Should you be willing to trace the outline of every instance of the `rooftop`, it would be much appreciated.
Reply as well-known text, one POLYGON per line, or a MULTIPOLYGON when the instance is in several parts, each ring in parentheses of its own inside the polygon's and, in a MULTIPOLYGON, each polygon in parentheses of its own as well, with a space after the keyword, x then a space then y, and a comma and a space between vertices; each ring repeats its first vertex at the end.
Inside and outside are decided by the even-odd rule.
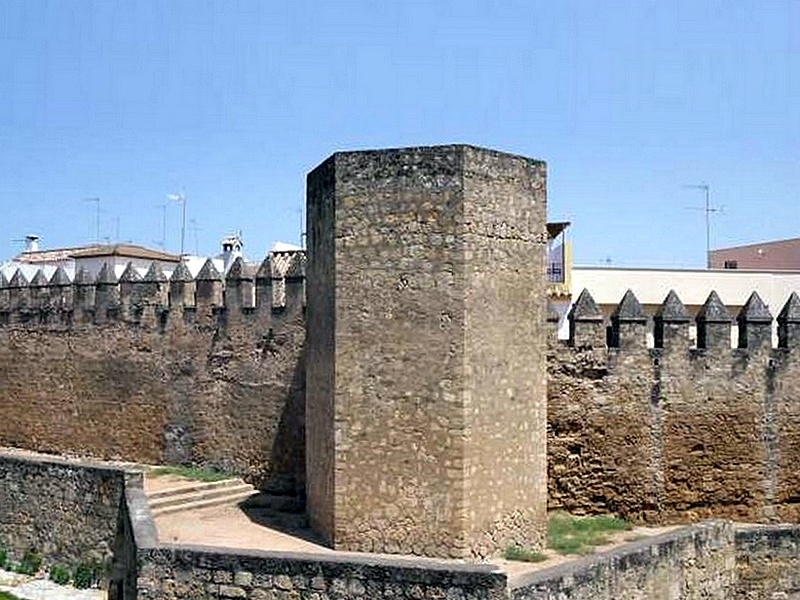
POLYGON ((177 255, 133 244, 118 243, 120 244, 95 245, 76 247, 44 250, 26 251, 18 255, 15 260, 28 263, 42 263, 69 259, 103 257, 114 257, 133 258, 178 263, 181 258, 177 255))

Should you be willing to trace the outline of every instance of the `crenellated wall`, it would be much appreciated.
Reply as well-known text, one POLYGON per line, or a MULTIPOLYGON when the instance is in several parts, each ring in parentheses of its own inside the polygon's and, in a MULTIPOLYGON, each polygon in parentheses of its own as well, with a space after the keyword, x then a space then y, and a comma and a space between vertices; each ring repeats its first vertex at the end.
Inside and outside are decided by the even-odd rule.
MULTIPOLYGON (((168 280, 155 266, 142 278, 131 268, 116 281, 106 271, 90 282, 80 271, 72 282, 59 270, 48 282, 40 273, 29 283, 18 273, 9 283, 0 279, 0 395, 5 417, 0 423, 0 443, 24 448, 150 462, 206 464, 237 471, 266 486, 298 487, 303 484, 305 371, 304 254, 280 253, 270 255, 254 274, 237 261, 224 279, 209 263, 195 279, 180 265, 168 280)), ((800 520, 800 477, 793 465, 800 459, 800 301, 794 294, 778 316, 779 345, 773 349, 770 340, 771 316, 756 294, 738 315, 731 315, 713 293, 696 321, 700 349, 689 343, 690 320, 679 298, 671 293, 655 314, 645 314, 635 297, 628 293, 606 323, 587 291, 575 303, 571 316, 571 340, 563 344, 551 336, 548 371, 548 440, 549 506, 579 512, 615 512, 636 520, 652 522, 688 521, 712 516, 751 521, 800 520), (647 320, 654 321, 655 347, 646 346, 647 320), (731 349, 730 328, 737 322, 740 342, 731 349)))
POLYGON ((19 271, 9 281, 0 280, 0 396, 4 417, 0 422, 0 444, 51 452, 74 453, 152 463, 194 463, 236 471, 263 485, 301 487, 304 473, 304 351, 305 257, 302 252, 271 253, 254 274, 238 259, 224 278, 209 261, 194 279, 182 264, 167 279, 155 264, 142 276, 129 265, 118 281, 107 267, 92 281, 80 270, 71 282, 60 269, 48 281, 40 271, 29 283, 19 271))
POLYGON ((735 318, 739 334, 738 347, 730 348, 732 317, 713 291, 696 318, 698 347, 689 345, 690 319, 679 298, 672 292, 655 314, 647 316, 631 291, 627 293, 606 324, 588 291, 584 290, 570 312, 570 341, 564 344, 551 337, 548 389, 549 507, 589 513, 614 512, 636 521, 661 522, 691 521, 712 516, 747 521, 797 521, 800 517, 800 477, 796 468, 800 455, 800 299, 793 293, 778 317, 779 347, 771 347, 772 316, 755 292, 735 318), (656 347, 646 347, 647 319, 653 319, 656 347))
MULTIPOLYGON (((48 281, 40 273, 29 283, 19 273, 9 282, 0 279, 0 395, 5 417, 0 422, 0 444, 47 451, 151 462, 206 464, 240 472, 264 486, 300 487, 304 479, 305 319, 305 256, 301 253, 272 253, 254 274, 237 261, 224 279, 209 263, 194 279, 182 265, 167 279, 155 266, 143 277, 130 268, 116 281, 106 270, 91 282, 80 271, 72 282, 60 270, 48 281)), ((579 512, 614 512, 641 522, 689 521, 712 516, 751 521, 800 520, 800 476, 794 466, 800 458, 800 299, 794 294, 778 316, 779 345, 773 349, 769 336, 773 318, 755 294, 738 315, 731 315, 713 293, 696 320, 699 349, 689 342, 690 319, 678 297, 671 293, 655 314, 645 314, 635 297, 628 293, 607 323, 586 291, 572 307, 570 342, 560 343, 552 332, 548 368, 548 440, 549 506, 579 512), (654 321, 655 347, 646 346, 647 320, 654 321), (732 323, 738 324, 738 348, 729 347, 732 323)))

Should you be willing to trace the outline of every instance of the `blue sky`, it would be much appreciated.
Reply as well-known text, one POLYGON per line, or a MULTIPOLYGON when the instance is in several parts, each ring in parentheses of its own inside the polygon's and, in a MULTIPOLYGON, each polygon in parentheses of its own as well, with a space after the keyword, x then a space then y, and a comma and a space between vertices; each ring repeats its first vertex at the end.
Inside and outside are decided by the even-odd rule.
POLYGON ((712 247, 800 236, 800 1, 533 1, 447 0, 290 2, 256 1, 80 1, 1 0, 0 19, 0 258, 15 254, 25 233, 38 233, 47 247, 94 242, 94 196, 102 199, 100 237, 179 249, 180 207, 166 195, 183 191, 188 199, 187 250, 213 254, 222 235, 242 229, 247 256, 260 259, 274 240, 298 241, 306 173, 336 150, 465 142, 547 160, 549 171, 549 219, 570 221, 576 263, 587 264, 704 266, 705 225, 701 193, 684 184, 710 183, 712 204, 725 208, 712 219, 712 247))

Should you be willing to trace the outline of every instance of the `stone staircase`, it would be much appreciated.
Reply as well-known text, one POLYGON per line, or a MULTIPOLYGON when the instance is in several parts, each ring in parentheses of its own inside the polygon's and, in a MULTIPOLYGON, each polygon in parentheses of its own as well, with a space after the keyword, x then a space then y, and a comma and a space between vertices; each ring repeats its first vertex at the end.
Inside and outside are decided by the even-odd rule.
POLYGON ((156 517, 162 515, 224 505, 236 505, 258 493, 256 489, 239 478, 232 478, 219 481, 211 482, 192 481, 188 480, 172 482, 166 487, 146 492, 152 515, 156 517))

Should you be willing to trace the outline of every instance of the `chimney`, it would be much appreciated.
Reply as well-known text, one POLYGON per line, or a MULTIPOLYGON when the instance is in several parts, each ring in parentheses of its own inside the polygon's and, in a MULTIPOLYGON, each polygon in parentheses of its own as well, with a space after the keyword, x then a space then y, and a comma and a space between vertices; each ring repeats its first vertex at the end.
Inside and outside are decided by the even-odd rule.
POLYGON ((30 234, 25 236, 25 248, 24 252, 28 253, 33 252, 37 252, 39 249, 38 242, 40 238, 36 235, 30 234))

